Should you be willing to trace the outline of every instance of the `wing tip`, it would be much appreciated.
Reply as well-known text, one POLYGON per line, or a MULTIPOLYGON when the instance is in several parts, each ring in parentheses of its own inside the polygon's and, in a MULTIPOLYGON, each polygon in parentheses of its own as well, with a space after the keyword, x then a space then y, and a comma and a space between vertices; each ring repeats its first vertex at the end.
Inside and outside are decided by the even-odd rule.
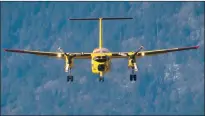
POLYGON ((8 51, 8 49, 4 49, 4 51, 8 51))
POLYGON ((199 47, 200 46, 195 46, 195 49, 198 49, 199 47))

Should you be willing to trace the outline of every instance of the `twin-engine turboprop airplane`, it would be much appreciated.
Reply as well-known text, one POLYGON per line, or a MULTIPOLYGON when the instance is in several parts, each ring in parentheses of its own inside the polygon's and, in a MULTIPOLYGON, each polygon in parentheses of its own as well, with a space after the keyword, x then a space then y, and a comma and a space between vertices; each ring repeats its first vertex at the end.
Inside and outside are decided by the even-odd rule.
POLYGON ((196 49, 200 46, 185 47, 179 48, 163 49, 159 50, 143 51, 140 51, 144 48, 141 46, 137 51, 127 52, 111 52, 107 49, 103 47, 102 28, 102 20, 118 20, 133 19, 131 18, 75 18, 69 20, 98 20, 99 22, 99 47, 95 49, 94 49, 92 53, 71 53, 65 52, 61 49, 59 47, 59 52, 49 52, 39 51, 23 50, 5 49, 5 51, 10 52, 33 54, 41 56, 45 56, 62 59, 65 61, 65 72, 68 72, 67 81, 73 81, 73 77, 71 73, 71 69, 73 68, 73 63, 74 59, 90 59, 92 67, 91 66, 92 72, 92 73, 99 74, 99 81, 104 81, 104 74, 105 74, 110 71, 111 67, 111 60, 117 58, 124 58, 128 59, 128 67, 133 71, 130 75, 130 81, 135 81, 137 80, 136 73, 138 70, 136 59, 141 58, 145 56, 149 56, 167 53, 170 52, 180 51, 185 50, 196 49))

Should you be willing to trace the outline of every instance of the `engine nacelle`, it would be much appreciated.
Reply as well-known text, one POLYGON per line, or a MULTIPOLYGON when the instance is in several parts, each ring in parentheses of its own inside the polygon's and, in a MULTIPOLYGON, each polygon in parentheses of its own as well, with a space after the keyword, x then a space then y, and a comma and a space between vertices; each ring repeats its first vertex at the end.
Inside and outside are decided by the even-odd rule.
POLYGON ((137 72, 138 70, 137 64, 135 59, 130 59, 132 58, 128 59, 128 68, 135 69, 133 70, 137 72))
POLYGON ((74 64, 74 59, 73 58, 69 60, 68 61, 67 66, 68 64, 69 68, 73 68, 74 64))
POLYGON ((69 69, 73 68, 74 64, 74 59, 72 57, 71 59, 65 58, 65 72, 68 72, 69 69))
POLYGON ((134 59, 130 59, 129 57, 128 62, 128 68, 134 68, 134 63, 136 63, 136 60, 134 59))

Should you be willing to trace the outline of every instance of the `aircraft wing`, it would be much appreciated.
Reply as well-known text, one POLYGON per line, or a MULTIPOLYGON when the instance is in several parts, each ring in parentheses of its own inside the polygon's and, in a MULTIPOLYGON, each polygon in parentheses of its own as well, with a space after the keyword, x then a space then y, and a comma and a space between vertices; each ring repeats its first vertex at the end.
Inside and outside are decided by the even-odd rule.
POLYGON ((40 56, 44 56, 56 58, 60 59, 64 59, 64 55, 66 54, 73 55, 73 58, 80 59, 87 59, 91 58, 91 53, 70 53, 56 52, 49 52, 39 51, 25 50, 21 50, 9 49, 5 49, 6 52, 10 52, 21 53, 28 54, 32 54, 40 56))
MULTIPOLYGON (((145 56, 151 56, 156 55, 163 54, 171 52, 181 51, 186 50, 196 49, 200 46, 193 46, 191 47, 186 47, 176 48, 164 49, 154 50, 146 51, 142 51, 137 53, 136 56, 138 58, 145 56)), ((117 53, 112 53, 112 58, 128 58, 129 57, 128 53, 129 55, 129 52, 121 52, 117 53)))
POLYGON ((196 49, 200 46, 193 46, 191 47, 174 48, 166 49, 156 50, 146 51, 142 51, 138 53, 137 54, 138 57, 143 56, 149 56, 163 54, 171 52, 181 51, 186 50, 196 49))

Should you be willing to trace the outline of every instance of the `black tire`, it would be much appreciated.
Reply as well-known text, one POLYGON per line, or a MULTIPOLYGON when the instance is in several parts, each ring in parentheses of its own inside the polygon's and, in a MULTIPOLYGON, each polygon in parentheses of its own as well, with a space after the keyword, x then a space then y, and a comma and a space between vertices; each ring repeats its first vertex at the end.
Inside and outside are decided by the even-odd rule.
POLYGON ((67 82, 71 81, 70 80, 69 76, 67 76, 67 82))
POLYGON ((72 81, 73 83, 74 78, 73 80, 73 76, 70 76, 71 83, 72 81))
POLYGON ((135 81, 137 80, 137 75, 133 75, 134 82, 135 81))
POLYGON ((100 77, 99 80, 99 82, 104 82, 104 78, 102 77, 100 77))
POLYGON ((130 75, 130 81, 133 81, 133 75, 130 75))
POLYGON ((72 83, 73 81, 73 76, 67 76, 67 82, 71 81, 72 83))

